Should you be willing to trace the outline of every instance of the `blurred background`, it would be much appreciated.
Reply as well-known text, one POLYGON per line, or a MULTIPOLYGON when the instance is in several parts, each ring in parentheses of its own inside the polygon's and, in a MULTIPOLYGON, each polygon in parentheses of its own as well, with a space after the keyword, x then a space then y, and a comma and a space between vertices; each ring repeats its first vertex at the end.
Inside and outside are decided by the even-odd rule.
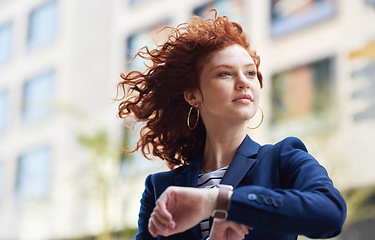
MULTIPOLYGON (((165 26, 175 26, 188 20, 193 15, 203 15, 214 7, 220 15, 226 15, 241 24, 261 58, 261 71, 265 77, 261 103, 265 117, 264 124, 248 133, 253 139, 263 144, 276 142, 288 136, 297 136, 305 142, 309 150, 328 171, 336 186, 345 196, 348 206, 348 217, 342 234, 335 239, 375 240, 375 0, 110 0, 0 0, 0 240, 14 240, 133 239, 136 231, 140 197, 143 191, 145 178, 148 174, 167 169, 163 161, 148 161, 139 153, 127 154, 121 148, 131 149, 138 137, 139 123, 133 128, 124 128, 124 122, 117 117, 116 87, 122 72, 144 67, 140 60, 128 63, 142 46, 151 46, 165 39, 165 33, 158 31, 165 26)), ((259 118, 252 123, 257 125, 259 118)))

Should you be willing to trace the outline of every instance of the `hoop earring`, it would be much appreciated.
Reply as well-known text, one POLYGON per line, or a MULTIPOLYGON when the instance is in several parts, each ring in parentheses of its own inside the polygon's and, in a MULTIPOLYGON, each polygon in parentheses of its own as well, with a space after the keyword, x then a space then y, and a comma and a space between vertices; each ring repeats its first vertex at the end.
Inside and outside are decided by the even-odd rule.
POLYGON ((252 130, 256 129, 263 123, 264 115, 263 111, 259 105, 258 107, 260 110, 262 115, 260 123, 255 127, 252 128, 247 126, 247 128, 252 130))
POLYGON ((196 121, 193 127, 190 126, 190 118, 192 110, 194 107, 192 106, 189 111, 187 119, 187 125, 190 130, 194 130, 196 127, 198 123, 199 119, 199 109, 195 109, 197 110, 197 116, 196 121))

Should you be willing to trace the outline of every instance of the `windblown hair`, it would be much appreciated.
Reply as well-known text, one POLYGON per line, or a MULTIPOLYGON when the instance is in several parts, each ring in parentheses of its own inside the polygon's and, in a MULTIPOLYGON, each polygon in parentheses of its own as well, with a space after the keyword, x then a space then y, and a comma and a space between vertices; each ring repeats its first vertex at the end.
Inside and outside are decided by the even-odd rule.
MULTIPOLYGON (((141 130, 141 135, 134 150, 141 149, 143 154, 147 159, 149 153, 166 161, 170 169, 183 165, 187 165, 194 159, 202 155, 205 143, 206 133, 205 126, 200 118, 195 130, 190 130, 187 125, 187 117, 191 106, 184 100, 184 91, 189 90, 199 89, 200 75, 209 55, 213 52, 234 44, 238 44, 248 51, 258 69, 260 62, 260 58, 251 48, 241 26, 237 23, 230 21, 226 16, 219 16, 215 14, 215 18, 206 20, 196 16, 189 22, 181 24, 175 28, 171 28, 171 32, 166 42, 151 50, 144 46, 135 56, 151 62, 144 72, 132 71, 127 74, 121 74, 122 81, 118 85, 118 90, 124 95, 116 100, 120 101, 119 108, 119 117, 124 119, 129 116, 134 116, 137 121, 146 122, 145 126, 141 130)), ((257 76, 262 88, 262 74, 257 70, 257 76)), ((194 125, 196 118, 193 113, 190 121, 194 125)))

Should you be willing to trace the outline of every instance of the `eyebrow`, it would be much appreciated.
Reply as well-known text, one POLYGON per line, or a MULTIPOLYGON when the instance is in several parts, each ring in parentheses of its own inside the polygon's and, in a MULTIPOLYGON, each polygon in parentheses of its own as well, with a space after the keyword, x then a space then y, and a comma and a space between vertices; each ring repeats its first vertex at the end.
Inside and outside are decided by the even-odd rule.
MULTIPOLYGON (((227 68, 233 68, 233 66, 226 64, 222 64, 218 65, 212 68, 214 69, 222 67, 227 68)), ((256 65, 252 63, 248 63, 250 64, 245 64, 244 67, 256 67, 256 65)))

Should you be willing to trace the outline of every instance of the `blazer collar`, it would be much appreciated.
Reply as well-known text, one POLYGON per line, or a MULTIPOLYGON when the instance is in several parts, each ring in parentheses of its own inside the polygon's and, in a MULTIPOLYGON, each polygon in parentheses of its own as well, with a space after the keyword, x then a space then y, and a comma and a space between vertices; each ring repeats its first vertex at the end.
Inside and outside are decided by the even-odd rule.
POLYGON ((260 148, 259 144, 255 142, 247 135, 239 147, 229 167, 222 180, 221 179, 221 184, 232 185, 235 189, 240 182, 245 176, 246 174, 254 164, 256 161, 256 156, 260 148))
MULTIPOLYGON (((223 184, 232 185, 235 189, 248 171, 253 165, 256 161, 256 156, 260 148, 260 145, 254 141, 247 135, 246 136, 240 145, 228 169, 221 182, 223 184)), ((176 186, 197 187, 197 181, 200 169, 200 165, 201 161, 199 158, 196 158, 191 161, 190 165, 187 166, 176 176, 175 181, 176 186)))

